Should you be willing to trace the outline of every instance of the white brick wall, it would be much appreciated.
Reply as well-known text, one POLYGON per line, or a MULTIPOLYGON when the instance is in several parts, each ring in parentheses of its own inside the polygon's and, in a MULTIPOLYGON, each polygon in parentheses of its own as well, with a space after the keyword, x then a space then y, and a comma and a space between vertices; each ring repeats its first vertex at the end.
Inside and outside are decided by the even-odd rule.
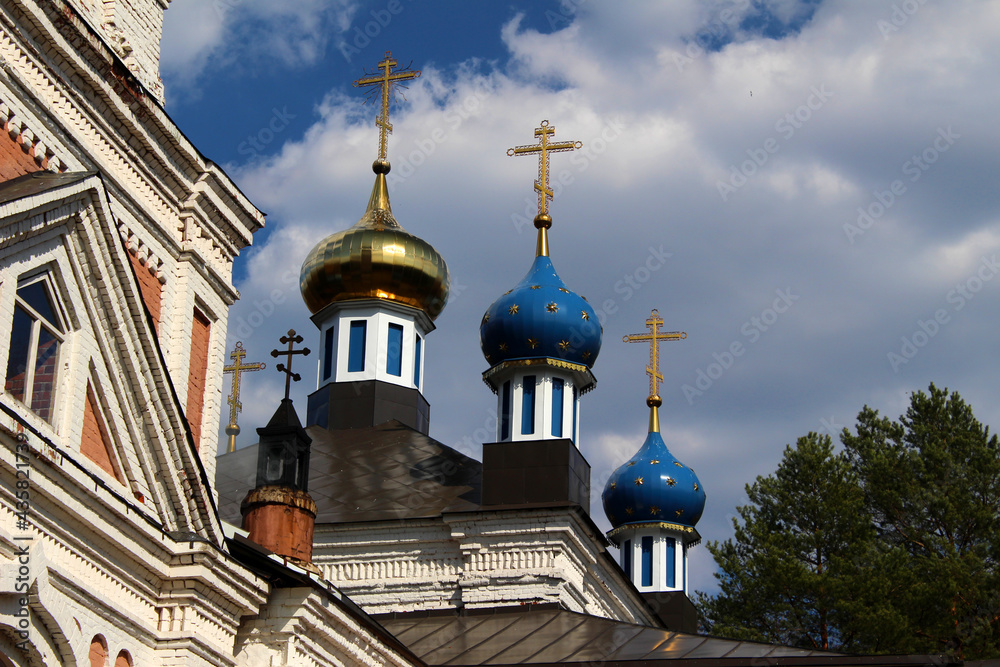
POLYGON ((313 559, 325 577, 371 614, 432 609, 466 609, 556 602, 566 609, 636 623, 655 623, 634 591, 628 586, 616 565, 605 557, 603 538, 571 510, 530 510, 462 513, 435 519, 316 526, 313 559))

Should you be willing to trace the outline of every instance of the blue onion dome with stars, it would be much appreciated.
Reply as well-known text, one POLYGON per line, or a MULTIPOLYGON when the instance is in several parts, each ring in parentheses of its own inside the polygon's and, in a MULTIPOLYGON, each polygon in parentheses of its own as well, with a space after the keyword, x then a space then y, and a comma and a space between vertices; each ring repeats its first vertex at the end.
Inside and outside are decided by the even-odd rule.
POLYGON ((550 154, 576 150, 583 146, 580 141, 554 141, 555 129, 546 119, 534 131, 537 143, 509 148, 506 155, 535 157, 539 160, 538 175, 534 188, 538 196, 538 214, 533 221, 538 233, 535 259, 527 274, 518 284, 495 301, 483 316, 480 329, 482 352, 493 369, 508 361, 527 360, 547 360, 567 362, 574 365, 589 378, 581 389, 587 391, 595 382, 590 371, 600 351, 602 330, 595 311, 584 298, 568 289, 557 273, 549 257, 548 230, 553 226, 547 203, 554 197, 549 184, 550 154))
POLYGON ((548 358, 562 360, 592 368, 601 348, 602 330, 595 311, 584 298, 568 289, 556 272, 548 255, 539 255, 535 259, 529 271, 521 281, 492 304, 483 317, 480 329, 482 351, 487 361, 493 366, 510 360, 548 358))
POLYGON ((693 528, 701 518, 706 500, 706 495, 698 478, 694 471, 677 460, 668 449, 659 432, 649 432, 645 441, 637 453, 610 476, 602 496, 605 513, 615 530, 623 525, 659 522, 676 524, 693 528))

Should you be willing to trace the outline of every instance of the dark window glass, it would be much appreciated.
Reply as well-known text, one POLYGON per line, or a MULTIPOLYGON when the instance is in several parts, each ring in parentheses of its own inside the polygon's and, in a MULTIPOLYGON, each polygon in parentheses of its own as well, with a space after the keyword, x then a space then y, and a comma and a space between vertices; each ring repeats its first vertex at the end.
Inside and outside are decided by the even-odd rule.
POLYGON ((39 337, 35 358, 31 398, 31 409, 47 421, 51 420, 52 403, 54 396, 57 355, 59 342, 46 328, 40 328, 39 337))
POLYGON ((561 379, 553 379, 552 416, 552 428, 551 432, 554 437, 562 437, 563 431, 563 413, 564 391, 564 381, 561 379))
POLYGON ((34 412, 47 421, 51 421, 54 401, 58 356, 62 329, 47 282, 43 279, 21 286, 17 290, 9 344, 7 370, 5 380, 5 390, 15 398, 27 404, 34 412))
POLYGON ((348 372, 359 372, 365 370, 366 336, 366 321, 352 321, 350 328, 348 372))
POLYGON ((403 326, 396 324, 389 324, 388 331, 388 343, 386 367, 386 372, 391 375, 401 377, 402 371, 403 326))
POLYGON ((578 391, 575 385, 573 388, 573 400, 572 433, 574 444, 577 440, 577 427, 578 391))
POLYGON ((29 363, 31 337, 33 326, 33 318, 20 306, 16 304, 14 311, 5 386, 5 390, 21 401, 25 400, 27 368, 29 363))
POLYGON ((417 335, 415 345, 414 377, 414 384, 419 390, 420 384, 421 356, 422 354, 422 338, 417 335))
POLYGON ((536 376, 525 376, 523 381, 522 400, 522 417, 521 432, 525 435, 534 433, 535 409, 535 392, 536 376))
POLYGON ((653 569, 652 565, 653 557, 653 536, 643 536, 641 542, 641 586, 652 586, 652 573, 653 569))
POLYGON ((505 441, 509 439, 511 434, 511 385, 510 381, 506 381, 503 385, 502 392, 501 419, 501 432, 500 437, 501 441, 505 441))
POLYGON ((335 351, 334 346, 334 328, 330 327, 325 333, 324 350, 324 354, 323 379, 329 379, 332 374, 332 369, 335 351))
POLYGON ((674 538, 666 538, 665 543, 666 554, 664 559, 666 570, 665 585, 672 588, 676 586, 676 544, 674 538))
POLYGON ((58 327, 60 321, 56 315, 49 292, 43 279, 38 281, 19 287, 17 291, 17 296, 38 313, 42 318, 52 325, 58 327))

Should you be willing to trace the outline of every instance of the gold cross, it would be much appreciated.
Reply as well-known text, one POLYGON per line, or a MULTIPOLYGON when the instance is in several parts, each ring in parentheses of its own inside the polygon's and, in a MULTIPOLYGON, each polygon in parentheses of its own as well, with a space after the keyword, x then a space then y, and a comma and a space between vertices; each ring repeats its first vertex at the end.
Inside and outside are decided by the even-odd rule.
POLYGON ((659 370, 658 344, 664 341, 685 339, 688 335, 684 332, 665 332, 659 330, 664 321, 659 317, 657 309, 652 309, 650 317, 645 321, 650 333, 627 335, 623 337, 623 341, 629 343, 650 342, 650 361, 645 372, 650 376, 650 395, 649 399, 658 398, 658 384, 664 379, 659 370))
POLYGON ((384 60, 378 63, 378 68, 382 73, 372 73, 353 82, 353 87, 381 86, 381 110, 375 124, 380 128, 379 153, 379 160, 387 160, 387 135, 392 132, 392 126, 389 121, 390 107, 390 94, 394 86, 401 85, 400 81, 418 78, 422 73, 418 70, 404 70, 393 73, 393 68, 397 66, 397 61, 392 58, 390 51, 386 51, 384 60))
POLYGON ((262 370, 267 366, 263 363, 258 362, 243 364, 242 361, 247 354, 242 342, 237 342, 234 350, 230 353, 230 357, 233 361, 232 365, 224 366, 224 373, 233 373, 231 393, 227 399, 230 409, 230 417, 226 432, 230 436, 228 450, 230 452, 235 451, 235 437, 239 432, 237 421, 238 414, 242 409, 242 405, 239 399, 241 388, 241 373, 262 370))
POLYGON ((302 343, 303 337, 297 334, 294 330, 290 329, 287 335, 280 338, 280 342, 284 344, 287 343, 287 349, 284 353, 276 349, 271 351, 271 356, 276 358, 279 356, 283 356, 287 357, 287 368, 284 364, 278 363, 275 369, 286 374, 285 394, 284 399, 288 401, 290 392, 290 384, 292 380, 297 382, 301 380, 301 376, 297 373, 293 373, 291 369, 293 356, 299 354, 306 356, 311 352, 307 347, 299 350, 293 350, 293 344, 302 343))
POLYGON ((548 201, 553 198, 553 192, 549 187, 549 153, 569 151, 582 148, 582 141, 571 141, 555 143, 549 143, 549 137, 554 135, 555 128, 549 124, 549 120, 543 120, 540 127, 535 129, 534 135, 539 138, 539 143, 535 145, 524 145, 508 149, 507 156, 539 154, 538 180, 535 181, 534 188, 538 193, 538 216, 548 216, 548 201))

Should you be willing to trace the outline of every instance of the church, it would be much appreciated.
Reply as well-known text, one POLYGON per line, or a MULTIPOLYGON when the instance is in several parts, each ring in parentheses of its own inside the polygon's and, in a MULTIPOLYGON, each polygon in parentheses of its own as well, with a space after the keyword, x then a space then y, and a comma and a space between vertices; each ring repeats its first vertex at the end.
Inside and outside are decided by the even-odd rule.
POLYGON ((372 190, 343 205, 361 216, 355 226, 329 235, 303 259, 300 288, 316 329, 289 333, 274 345, 287 388, 254 445, 216 457, 215 429, 228 411, 230 444, 238 433, 240 375, 256 366, 225 346, 229 308, 239 296, 233 285, 233 263, 265 220, 229 177, 191 144, 164 111, 158 44, 168 0, 4 0, 0 19, 0 366, 6 370, 0 413, 0 664, 137 667, 145 665, 492 665, 561 663, 727 665, 945 664, 940 656, 844 656, 700 635, 688 591, 687 556, 700 540, 696 527, 707 498, 700 478, 669 450, 660 433, 658 343, 685 334, 665 331, 654 309, 643 332, 625 339, 649 347, 648 435, 602 489, 591 489, 591 468, 577 447, 580 407, 596 384, 594 366, 604 340, 594 309, 557 274, 558 244, 550 248, 549 159, 580 144, 556 139, 555 124, 544 119, 534 130, 535 141, 508 152, 538 160, 536 243, 524 252, 524 279, 496 286, 498 296, 479 322, 479 336, 488 369, 481 378, 496 397, 497 433, 478 462, 430 437, 424 359, 451 286, 445 257, 394 218, 388 185, 391 86, 418 75, 386 55, 375 72, 356 81, 381 98, 372 190), (287 389, 303 367, 318 363, 318 380, 305 405, 293 405, 287 389), (600 490, 613 529, 604 535, 589 515, 590 495, 600 490), (228 404, 222 399, 226 373, 233 374, 228 404))

